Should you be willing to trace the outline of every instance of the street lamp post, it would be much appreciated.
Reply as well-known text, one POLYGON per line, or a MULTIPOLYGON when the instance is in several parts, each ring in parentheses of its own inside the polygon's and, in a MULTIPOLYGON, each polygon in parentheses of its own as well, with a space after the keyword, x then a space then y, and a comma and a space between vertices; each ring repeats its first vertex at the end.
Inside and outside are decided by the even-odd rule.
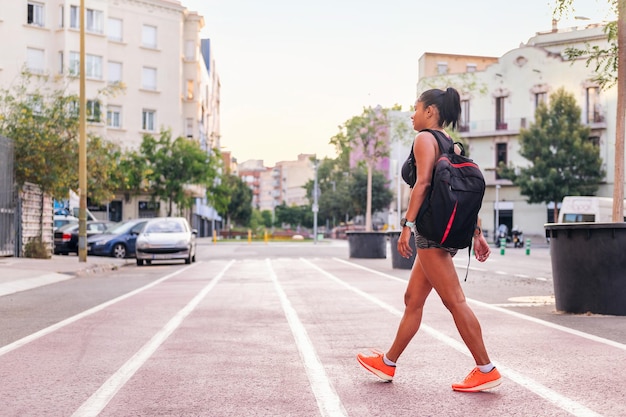
POLYGON ((313 203, 312 207, 313 215, 313 224, 314 244, 318 243, 317 242, 317 224, 319 207, 318 206, 318 163, 317 158, 314 162, 314 178, 313 199, 313 203))
POLYGON ((501 186, 498 184, 496 184, 495 189, 495 222, 494 235, 494 239, 497 235, 496 234, 498 230, 499 224, 499 191, 501 186))

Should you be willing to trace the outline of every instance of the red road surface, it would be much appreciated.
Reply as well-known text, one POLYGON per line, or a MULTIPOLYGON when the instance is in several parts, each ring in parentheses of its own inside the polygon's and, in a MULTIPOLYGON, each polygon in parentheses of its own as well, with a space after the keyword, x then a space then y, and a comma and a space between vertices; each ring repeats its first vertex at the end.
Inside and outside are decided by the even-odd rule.
POLYGON ((332 258, 209 261, 180 267, 179 272, 116 302, 92 310, 32 338, 0 348, 1 416, 480 416, 626 416, 626 345, 576 332, 483 303, 471 302, 481 322, 488 351, 504 377, 503 385, 489 392, 475 394, 452 392, 450 384, 462 379, 474 365, 457 333, 449 313, 433 293, 427 303, 422 329, 400 359, 394 383, 382 383, 359 366, 354 355, 371 347, 386 349, 392 341, 402 310, 405 281, 361 267, 349 261, 332 258))

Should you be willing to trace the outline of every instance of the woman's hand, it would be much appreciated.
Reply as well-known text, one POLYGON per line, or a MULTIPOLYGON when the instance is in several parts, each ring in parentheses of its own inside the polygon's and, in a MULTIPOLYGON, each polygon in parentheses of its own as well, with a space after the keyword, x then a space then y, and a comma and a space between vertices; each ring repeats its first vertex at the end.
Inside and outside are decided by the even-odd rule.
POLYGON ((480 233, 479 236, 474 236, 473 240, 475 256, 477 260, 481 262, 485 262, 489 256, 491 252, 489 245, 482 233, 480 233))
POLYGON ((402 227, 399 239, 398 238, 397 249, 401 256, 408 259, 412 256, 413 251, 410 245, 411 233, 411 228, 407 227, 402 227))

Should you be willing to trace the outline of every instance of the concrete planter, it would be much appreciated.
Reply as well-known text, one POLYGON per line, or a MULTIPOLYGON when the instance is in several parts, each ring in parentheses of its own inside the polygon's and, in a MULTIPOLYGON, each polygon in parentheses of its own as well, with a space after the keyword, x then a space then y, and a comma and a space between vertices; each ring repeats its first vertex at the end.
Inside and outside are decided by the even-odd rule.
POLYGON ((550 241, 550 247, 556 306, 557 310, 572 313, 590 313, 625 316, 626 309, 626 223, 568 223, 564 224, 546 224, 545 228, 550 241))
POLYGON ((349 245, 349 258, 386 258, 387 233, 382 232, 350 231, 346 233, 349 245))
POLYGON ((416 252, 415 241, 413 233, 411 235, 410 242, 410 246, 413 251, 411 258, 405 258, 401 256, 397 249, 397 245, 401 231, 388 231, 387 234, 389 237, 391 253, 392 263, 392 268, 397 269, 412 269, 416 256, 416 252))

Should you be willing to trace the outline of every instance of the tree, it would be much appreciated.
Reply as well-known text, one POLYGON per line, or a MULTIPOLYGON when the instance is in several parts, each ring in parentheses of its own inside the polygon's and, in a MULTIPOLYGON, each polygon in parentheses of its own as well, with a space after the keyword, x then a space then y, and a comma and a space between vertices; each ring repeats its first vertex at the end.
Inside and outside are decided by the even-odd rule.
POLYGON ((373 171, 370 175, 362 168, 353 171, 349 185, 350 189, 350 195, 352 202, 352 206, 356 214, 361 214, 368 209, 367 204, 367 195, 370 194, 371 198, 371 211, 375 212, 384 210, 388 207, 393 199, 393 193, 389 188, 388 180, 383 174, 377 171, 373 171))
MULTIPOLYGON (((321 161, 318 167, 318 185, 320 192, 318 201, 319 209, 318 215, 320 219, 333 220, 333 226, 336 219, 341 219, 348 213, 354 213, 350 192, 351 188, 350 186, 349 167, 343 165, 341 156, 334 159, 325 158, 321 161)), ((306 191, 309 202, 313 202, 313 194, 314 180, 309 180, 304 187, 306 191)))
MULTIPOLYGON (((138 162, 138 166, 131 167, 131 172, 141 173, 142 178, 146 180, 149 191, 154 200, 163 200, 168 203, 167 216, 172 215, 174 202, 179 209, 191 207, 195 195, 189 191, 189 186, 198 185, 204 188, 212 186, 214 180, 217 175, 216 164, 213 158, 203 150, 197 142, 180 136, 173 141, 170 130, 163 130, 157 140, 152 135, 145 135, 139 150, 145 160, 138 159, 136 153, 131 157, 133 161, 138 162)), ((143 180, 138 184, 146 184, 143 180)))
POLYGON ((551 95, 549 108, 544 103, 538 107, 535 114, 535 122, 527 129, 520 129, 520 155, 529 161, 529 167, 499 166, 498 173, 504 178, 511 179, 515 185, 519 186, 521 194, 527 196, 529 203, 554 202, 556 206, 567 195, 591 195, 595 193, 601 180, 605 174, 597 145, 589 140, 590 128, 580 123, 581 110, 576 104, 575 97, 561 88, 551 95))
POLYGON ((224 208, 217 210, 227 219, 227 223, 230 227, 231 221, 241 225, 248 225, 252 214, 252 199, 253 195, 252 191, 245 183, 242 179, 235 175, 227 175, 222 178, 221 190, 228 190, 227 198, 222 199, 226 203, 224 208))
POLYGON ((340 132, 330 140, 335 145, 341 158, 345 159, 349 158, 360 161, 366 167, 367 177, 367 193, 365 213, 366 218, 365 225, 366 231, 372 231, 371 217, 372 213, 372 171, 381 158, 388 155, 389 134, 389 124, 387 118, 387 110, 379 106, 375 108, 368 107, 363 109, 362 115, 353 117, 340 126, 340 132))
MULTIPOLYGON (((606 29, 609 45, 608 49, 588 46, 582 49, 576 48, 571 48, 566 51, 571 60, 583 56, 587 56, 587 65, 595 64, 596 79, 603 88, 617 83, 617 97, 615 153, 613 204, 613 211, 612 218, 613 222, 623 222, 624 174, 624 147, 626 124, 626 0, 609 0, 609 3, 613 8, 617 16, 617 21, 607 24, 606 29)), ((553 15, 558 17, 573 10, 573 0, 557 0, 553 15)))

